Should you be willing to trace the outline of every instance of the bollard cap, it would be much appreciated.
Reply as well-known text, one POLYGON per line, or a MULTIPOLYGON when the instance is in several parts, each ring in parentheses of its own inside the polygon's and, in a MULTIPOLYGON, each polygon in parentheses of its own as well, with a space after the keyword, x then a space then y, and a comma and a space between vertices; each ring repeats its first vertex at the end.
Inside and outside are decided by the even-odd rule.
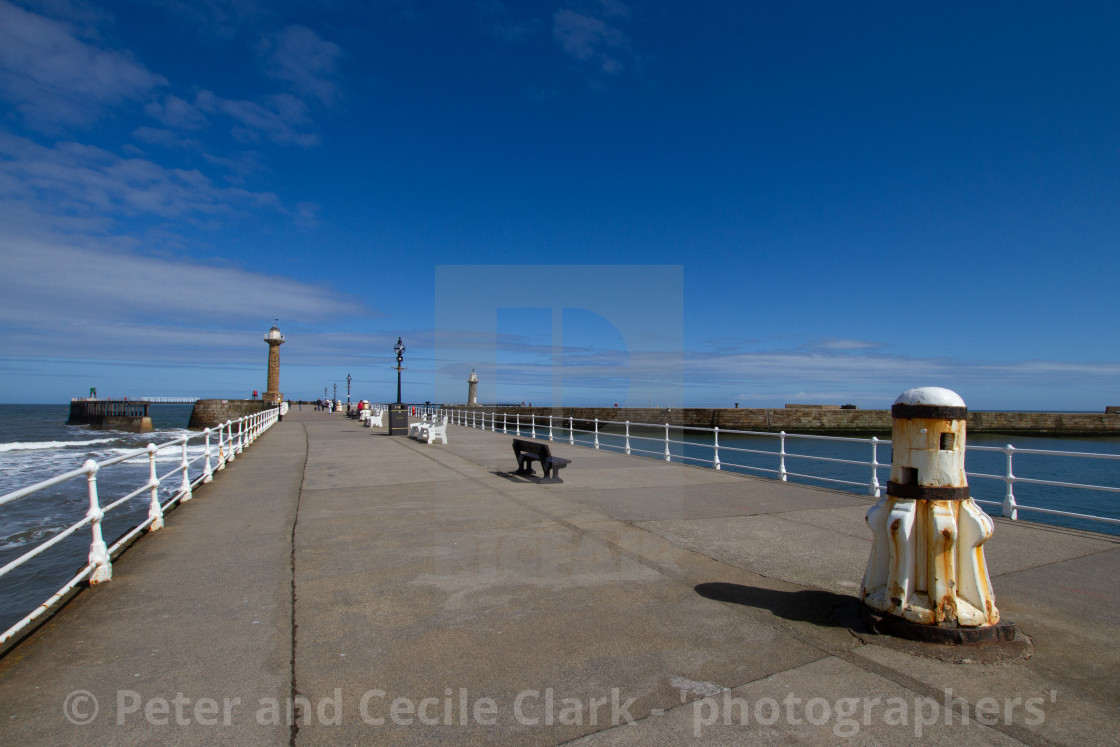
POLYGON ((939 387, 920 387, 906 390, 893 403, 891 410, 893 418, 931 418, 962 419, 967 416, 967 408, 962 398, 951 390, 939 387))

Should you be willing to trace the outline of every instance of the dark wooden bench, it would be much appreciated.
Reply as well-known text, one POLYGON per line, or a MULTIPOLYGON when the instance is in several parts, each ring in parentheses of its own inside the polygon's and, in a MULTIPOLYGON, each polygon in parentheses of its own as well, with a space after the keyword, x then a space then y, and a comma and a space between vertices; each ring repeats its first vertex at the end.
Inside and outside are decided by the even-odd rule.
POLYGON ((526 475, 534 475, 531 464, 534 460, 541 462, 545 480, 552 482, 562 482, 558 476, 558 471, 571 462, 571 460, 551 455, 550 450, 547 444, 514 439, 512 445, 518 464, 517 474, 526 475))

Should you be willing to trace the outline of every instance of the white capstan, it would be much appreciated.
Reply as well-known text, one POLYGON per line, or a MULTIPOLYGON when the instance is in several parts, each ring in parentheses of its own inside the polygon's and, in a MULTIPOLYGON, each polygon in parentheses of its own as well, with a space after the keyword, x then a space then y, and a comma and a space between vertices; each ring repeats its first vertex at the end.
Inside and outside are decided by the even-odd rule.
POLYGON ((962 398, 954 391, 940 387, 919 387, 909 389, 900 394, 893 404, 962 407, 966 406, 962 398))

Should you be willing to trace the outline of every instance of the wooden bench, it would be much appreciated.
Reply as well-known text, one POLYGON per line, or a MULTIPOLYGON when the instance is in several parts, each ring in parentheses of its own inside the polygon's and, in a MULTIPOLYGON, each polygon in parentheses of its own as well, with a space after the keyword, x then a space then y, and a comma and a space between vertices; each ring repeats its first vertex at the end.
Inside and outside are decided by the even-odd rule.
POLYGON ((541 462, 545 481, 554 482, 562 482, 558 476, 558 471, 571 462, 571 460, 551 455, 550 450, 547 444, 514 439, 512 445, 518 464, 517 474, 526 475, 534 475, 531 464, 534 460, 541 462))

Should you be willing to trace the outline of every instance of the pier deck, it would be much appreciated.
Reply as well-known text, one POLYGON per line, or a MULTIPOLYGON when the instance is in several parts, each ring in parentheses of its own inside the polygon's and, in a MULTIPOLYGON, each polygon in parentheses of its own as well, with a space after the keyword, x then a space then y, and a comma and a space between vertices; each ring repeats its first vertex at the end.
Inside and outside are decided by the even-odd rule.
POLYGON ((112 582, 82 594, 0 661, 0 743, 173 744, 605 744, 756 743, 1113 744, 1120 719, 1120 644, 1117 639, 1120 539, 1002 519, 986 549, 998 606, 1034 644, 977 652, 971 661, 944 661, 928 648, 853 633, 835 620, 853 610, 871 539, 863 520, 870 498, 557 444, 554 453, 573 459, 560 484, 543 485, 510 474, 516 466, 508 435, 449 427, 450 444, 431 446, 370 431, 341 416, 304 410, 289 415, 167 519, 167 528, 139 541, 115 563, 112 582), (297 728, 287 724, 292 697, 305 706, 297 728))

